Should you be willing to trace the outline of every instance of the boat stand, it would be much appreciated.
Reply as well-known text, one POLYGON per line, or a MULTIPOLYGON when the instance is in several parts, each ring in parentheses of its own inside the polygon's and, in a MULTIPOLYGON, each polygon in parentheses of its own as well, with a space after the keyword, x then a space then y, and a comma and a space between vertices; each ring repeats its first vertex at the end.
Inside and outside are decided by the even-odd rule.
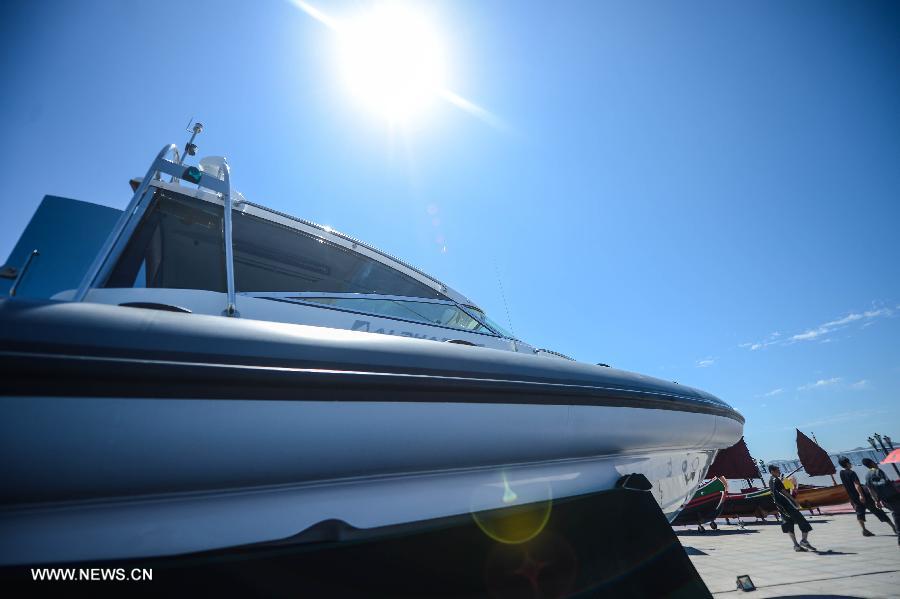
MULTIPOLYGON (((618 597, 712 597, 652 495, 648 491, 620 488, 598 493, 380 529, 359 530, 339 521, 324 522, 281 542, 171 558, 52 565, 56 567, 152 569, 153 581, 91 586, 90 590, 174 596, 263 595, 270 597, 542 597, 591 596, 618 597)), ((32 584, 28 568, 0 570, 0 582, 24 586, 32 584)), ((58 586, 60 591, 72 588, 64 583, 42 583, 41 588, 58 586)))

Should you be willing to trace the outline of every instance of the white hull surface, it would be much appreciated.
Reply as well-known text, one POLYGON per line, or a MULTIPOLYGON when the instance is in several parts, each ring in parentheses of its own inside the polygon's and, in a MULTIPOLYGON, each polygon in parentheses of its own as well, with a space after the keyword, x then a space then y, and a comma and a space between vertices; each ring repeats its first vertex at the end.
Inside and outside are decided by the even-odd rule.
POLYGON ((724 418, 605 407, 370 403, 204 400, 5 398, 3 424, 3 473, 41 497, 96 495, 100 498, 6 509, 0 515, 2 563, 89 560, 178 554, 288 538, 326 519, 338 519, 358 528, 371 528, 501 507, 508 488, 524 503, 609 489, 625 473, 646 474, 666 515, 671 518, 696 489, 711 458, 710 444, 728 443, 736 427, 724 418), (639 417, 643 431, 628 431, 628 422, 639 417), (76 434, 58 435, 65 427, 75 427, 76 434), (682 433, 649 437, 664 430, 682 433))
POLYGON ((742 434, 742 418, 721 401, 693 389, 618 370, 482 348, 320 328, 92 304, 0 301, 0 363, 7 385, 0 404, 0 564, 32 564, 173 555, 286 539, 326 520, 339 520, 362 530, 607 490, 624 474, 642 473, 652 482, 654 495, 670 520, 693 494, 717 449, 731 446, 742 434))

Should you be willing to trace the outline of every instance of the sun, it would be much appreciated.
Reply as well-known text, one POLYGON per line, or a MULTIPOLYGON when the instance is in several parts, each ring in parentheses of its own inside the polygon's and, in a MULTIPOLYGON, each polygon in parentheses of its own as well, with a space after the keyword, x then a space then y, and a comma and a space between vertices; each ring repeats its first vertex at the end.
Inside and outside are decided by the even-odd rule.
POLYGON ((506 129, 505 123, 486 109, 452 90, 448 84, 448 63, 445 45, 434 23, 434 14, 425 10, 428 4, 411 0, 376 0, 364 11, 351 18, 335 18, 304 0, 287 0, 292 4, 333 32, 337 41, 339 61, 336 68, 350 94, 363 106, 394 124, 404 124, 419 116, 439 101, 463 111, 502 131, 506 129))
POLYGON ((445 53, 437 32, 423 12, 408 4, 390 3, 377 5, 353 19, 342 23, 338 31, 340 71, 344 82, 353 97, 364 106, 392 121, 407 121, 421 114, 440 97, 446 86, 445 53))

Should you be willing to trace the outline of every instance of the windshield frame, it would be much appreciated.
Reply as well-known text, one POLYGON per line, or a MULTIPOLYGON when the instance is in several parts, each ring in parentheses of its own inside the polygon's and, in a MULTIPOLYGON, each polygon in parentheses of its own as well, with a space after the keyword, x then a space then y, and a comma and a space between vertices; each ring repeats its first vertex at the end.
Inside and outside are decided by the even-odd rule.
POLYGON ((484 326, 495 332, 499 337, 518 341, 519 339, 512 334, 512 332, 508 331, 488 317, 481 309, 471 305, 465 304, 459 304, 459 307, 463 309, 472 317, 480 322, 484 326))

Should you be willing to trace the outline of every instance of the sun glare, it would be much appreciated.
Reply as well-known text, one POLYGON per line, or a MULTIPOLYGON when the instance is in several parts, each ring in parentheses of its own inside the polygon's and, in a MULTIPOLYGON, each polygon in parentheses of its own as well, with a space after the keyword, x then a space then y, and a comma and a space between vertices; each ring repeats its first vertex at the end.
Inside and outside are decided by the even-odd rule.
POLYGON ((501 121, 485 109, 448 88, 446 50, 432 17, 424 8, 423 4, 409 0, 376 0, 368 9, 352 18, 335 18, 303 0, 288 0, 308 15, 333 31, 339 45, 339 70, 346 88, 360 104, 393 123, 409 121, 419 116, 438 100, 456 107, 493 126, 503 128, 501 121))
POLYGON ((422 112, 437 99, 445 85, 444 53, 436 33, 424 14, 411 7, 397 4, 386 4, 378 6, 341 26, 339 33, 341 69, 344 81, 353 96, 363 104, 393 121, 408 120, 422 112))

